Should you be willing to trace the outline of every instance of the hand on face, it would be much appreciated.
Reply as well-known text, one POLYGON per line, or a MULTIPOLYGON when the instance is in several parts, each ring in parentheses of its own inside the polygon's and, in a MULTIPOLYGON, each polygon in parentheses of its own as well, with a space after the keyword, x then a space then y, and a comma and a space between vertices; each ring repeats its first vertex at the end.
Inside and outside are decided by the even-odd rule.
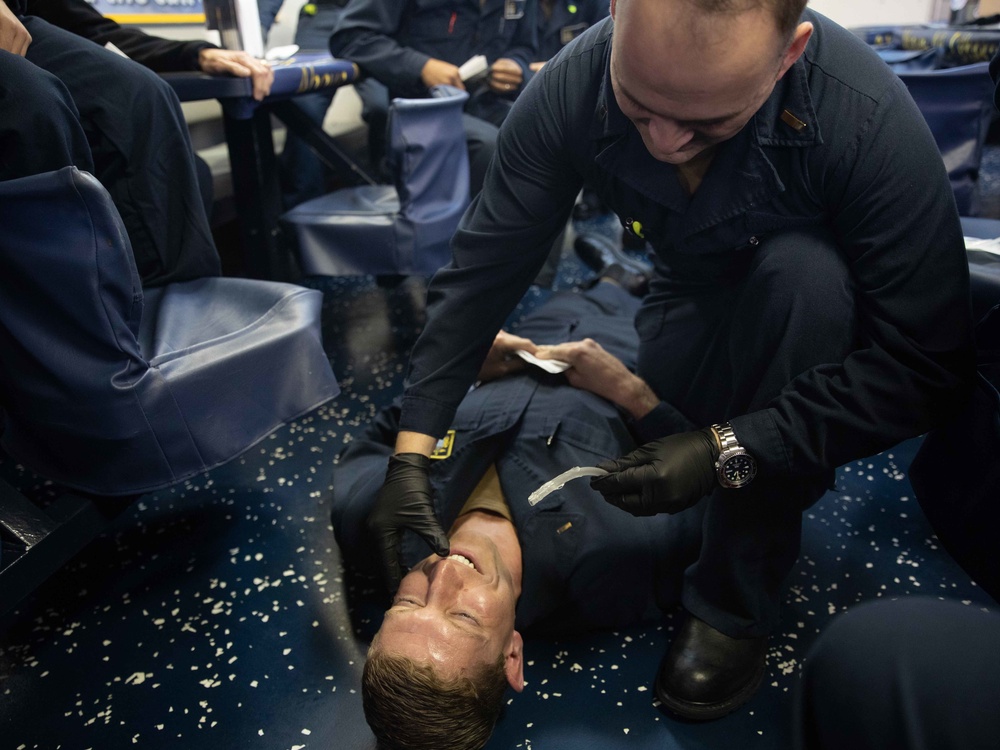
POLYGON ((442 556, 449 554, 449 541, 434 514, 433 493, 428 475, 430 460, 426 455, 415 453, 399 453, 390 457, 385 481, 378 495, 373 509, 368 518, 368 527, 378 544, 387 587, 390 593, 395 591, 402 577, 402 568, 399 557, 401 536, 404 530, 409 529, 419 534, 435 552, 442 556))

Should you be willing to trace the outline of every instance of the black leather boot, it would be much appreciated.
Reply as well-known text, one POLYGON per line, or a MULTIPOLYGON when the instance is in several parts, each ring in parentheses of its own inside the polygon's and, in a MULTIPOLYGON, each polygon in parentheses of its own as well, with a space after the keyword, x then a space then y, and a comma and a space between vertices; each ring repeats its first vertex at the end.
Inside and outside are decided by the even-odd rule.
POLYGON ((719 718, 734 711, 748 701, 758 689, 764 677, 768 637, 738 639, 729 637, 689 613, 659 667, 655 687, 656 695, 667 709, 683 718, 702 721, 719 718))

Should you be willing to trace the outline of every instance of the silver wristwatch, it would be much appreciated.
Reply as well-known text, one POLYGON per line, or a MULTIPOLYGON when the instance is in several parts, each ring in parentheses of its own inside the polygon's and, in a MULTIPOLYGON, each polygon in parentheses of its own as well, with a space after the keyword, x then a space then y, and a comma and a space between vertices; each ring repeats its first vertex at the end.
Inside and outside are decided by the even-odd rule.
POLYGON ((753 479, 757 472, 757 462, 739 443, 732 428, 729 423, 711 425, 719 437, 721 444, 721 450, 715 464, 719 482, 723 488, 739 488, 748 485, 753 479))

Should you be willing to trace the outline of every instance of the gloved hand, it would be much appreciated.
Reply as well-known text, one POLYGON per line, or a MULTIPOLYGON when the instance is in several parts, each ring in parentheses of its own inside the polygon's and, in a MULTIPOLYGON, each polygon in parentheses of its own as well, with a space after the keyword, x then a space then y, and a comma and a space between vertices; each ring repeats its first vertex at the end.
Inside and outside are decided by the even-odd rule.
POLYGON ((607 476, 593 478, 590 486, 600 492, 608 502, 636 516, 647 516, 663 512, 676 513, 692 506, 716 486, 715 462, 718 455, 718 448, 711 428, 701 430, 676 434, 649 443, 616 460, 602 462, 599 467, 610 472, 607 476))
POLYGON ((422 537, 436 554, 443 556, 450 554, 449 540, 434 514, 431 487, 428 474, 431 459, 419 453, 401 453, 390 457, 385 480, 367 521, 369 530, 373 533, 379 546, 383 571, 390 594, 395 594, 403 575, 402 567, 399 557, 399 544, 403 529, 411 529, 422 537))

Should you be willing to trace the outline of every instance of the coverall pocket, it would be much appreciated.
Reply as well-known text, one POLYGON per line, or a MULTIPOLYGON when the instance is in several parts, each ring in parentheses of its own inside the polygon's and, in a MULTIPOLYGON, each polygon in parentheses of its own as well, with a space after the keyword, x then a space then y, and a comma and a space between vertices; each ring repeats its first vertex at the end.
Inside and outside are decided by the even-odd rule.
POLYGON ((663 303, 651 304, 642 305, 637 314, 635 320, 635 324, 638 335, 641 342, 646 342, 657 338, 662 330, 666 307, 663 303))

